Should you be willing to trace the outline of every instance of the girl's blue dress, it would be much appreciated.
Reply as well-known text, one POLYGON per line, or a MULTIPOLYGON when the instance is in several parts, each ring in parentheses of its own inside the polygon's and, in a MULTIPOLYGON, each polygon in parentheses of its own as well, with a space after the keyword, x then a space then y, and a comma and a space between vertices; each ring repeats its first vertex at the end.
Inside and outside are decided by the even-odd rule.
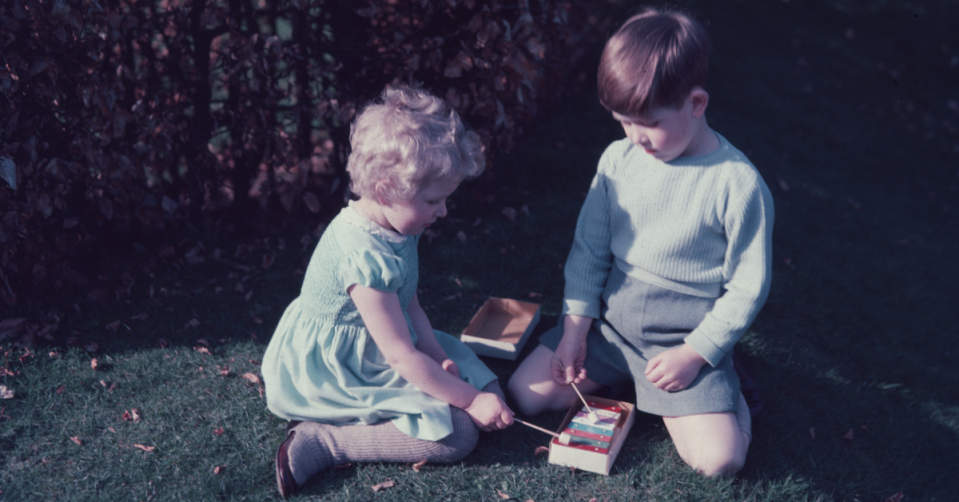
MULTIPOLYGON (((335 424, 368 424, 391 419, 398 429, 414 438, 437 441, 453 432, 449 405, 421 391, 390 367, 372 339, 347 291, 348 286, 354 284, 397 293, 414 343, 417 337, 405 309, 415 295, 418 279, 417 236, 407 236, 383 228, 356 212, 351 203, 328 226, 311 258, 300 294, 286 309, 266 350, 262 366, 268 408, 277 416, 290 420, 316 421, 335 424)), ((435 330, 437 340, 456 364, 464 380, 480 390, 497 377, 459 339, 435 330)))

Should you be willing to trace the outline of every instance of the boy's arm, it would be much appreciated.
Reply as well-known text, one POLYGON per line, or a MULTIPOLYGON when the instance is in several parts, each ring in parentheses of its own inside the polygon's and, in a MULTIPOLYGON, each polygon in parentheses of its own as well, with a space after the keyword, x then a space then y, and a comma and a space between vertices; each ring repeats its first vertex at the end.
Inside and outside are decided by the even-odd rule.
POLYGON ((600 313, 600 304, 604 286, 612 263, 610 219, 609 180, 606 173, 606 166, 608 162, 608 151, 600 160, 597 173, 594 177, 578 217, 573 243, 565 267, 565 283, 563 313, 586 317, 598 318, 600 313))
POLYGON ((715 366, 730 352, 752 322, 765 302, 768 295, 771 278, 772 250, 772 233, 774 217, 773 201, 769 189, 757 174, 757 182, 737 198, 730 200, 730 207, 726 214, 725 227, 728 243, 724 266, 724 291, 701 323, 684 341, 690 345, 711 365, 715 366))

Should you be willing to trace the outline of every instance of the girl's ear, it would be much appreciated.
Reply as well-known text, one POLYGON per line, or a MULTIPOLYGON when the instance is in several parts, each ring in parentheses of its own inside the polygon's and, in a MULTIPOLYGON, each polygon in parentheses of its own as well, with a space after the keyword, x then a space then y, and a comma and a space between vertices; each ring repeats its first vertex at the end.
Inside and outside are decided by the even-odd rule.
POLYGON ((382 180, 377 182, 374 186, 374 190, 375 198, 378 204, 383 205, 389 205, 389 201, 390 199, 389 194, 390 182, 387 180, 382 180))
POLYGON ((697 86, 690 92, 689 99, 691 103, 691 111, 694 118, 698 118, 703 116, 708 105, 709 97, 708 93, 701 87, 697 86))

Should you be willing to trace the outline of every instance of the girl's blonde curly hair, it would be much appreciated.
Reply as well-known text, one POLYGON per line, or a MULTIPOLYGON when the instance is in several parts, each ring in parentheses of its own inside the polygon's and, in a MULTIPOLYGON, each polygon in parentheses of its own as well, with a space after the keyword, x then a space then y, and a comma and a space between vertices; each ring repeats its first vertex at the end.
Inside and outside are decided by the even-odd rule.
POLYGON ((462 179, 475 178, 485 169, 485 158, 479 136, 465 128, 456 112, 441 99, 423 90, 402 86, 385 88, 379 100, 367 106, 358 114, 351 127, 350 139, 352 150, 348 158, 347 171, 351 178, 350 189, 361 198, 385 198, 387 203, 399 200, 410 200, 432 181, 450 177, 462 179), (377 185, 382 182, 381 191, 377 194, 377 185))

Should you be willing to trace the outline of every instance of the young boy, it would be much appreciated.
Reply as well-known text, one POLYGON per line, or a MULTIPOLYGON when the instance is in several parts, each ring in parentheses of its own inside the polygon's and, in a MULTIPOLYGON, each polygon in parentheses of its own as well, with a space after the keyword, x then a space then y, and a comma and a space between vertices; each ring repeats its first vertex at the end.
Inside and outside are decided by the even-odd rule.
POLYGON ((512 376, 508 386, 520 411, 531 416, 547 410, 565 410, 578 399, 571 382, 584 392, 633 381, 639 410, 661 416, 683 460, 707 476, 731 476, 743 467, 751 437, 751 420, 730 355, 767 298, 770 283, 773 206, 771 195, 757 170, 742 153, 708 126, 705 116, 709 95, 705 89, 710 45, 703 26, 682 13, 648 10, 629 19, 609 40, 602 55, 598 75, 599 100, 621 124, 627 137, 611 144, 604 153, 579 216, 573 244, 565 268, 566 283, 562 322, 542 336, 539 345, 512 376))

